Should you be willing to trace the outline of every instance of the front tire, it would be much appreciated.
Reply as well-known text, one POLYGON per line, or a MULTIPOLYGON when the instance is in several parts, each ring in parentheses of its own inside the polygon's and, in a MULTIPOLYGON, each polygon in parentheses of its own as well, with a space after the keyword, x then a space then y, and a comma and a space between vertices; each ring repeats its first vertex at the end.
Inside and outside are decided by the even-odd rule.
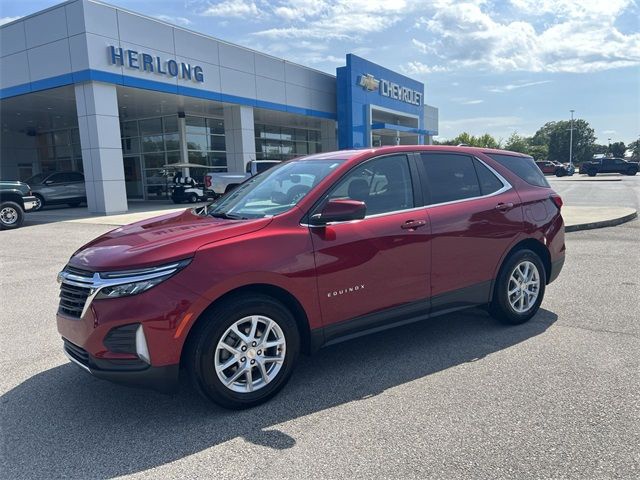
POLYGON ((542 302, 544 296, 546 283, 546 273, 540 257, 534 252, 527 249, 517 251, 509 257, 501 268, 494 289, 493 297, 489 310, 492 316, 507 324, 520 324, 526 322, 536 314, 542 302))
POLYGON ((268 296, 256 294, 232 297, 208 312, 200 321, 189 340, 186 360, 192 382, 199 392, 207 398, 225 408, 236 409, 250 408, 265 402, 278 393, 289 380, 299 353, 300 341, 297 325, 290 311, 278 301, 268 296))
POLYGON ((36 200, 36 204, 31 211, 38 211, 42 210, 45 204, 45 200, 42 196, 38 194, 34 194, 34 196, 36 200))
POLYGON ((24 211, 18 203, 9 201, 0 202, 0 229, 15 229, 21 227, 24 221, 24 211))

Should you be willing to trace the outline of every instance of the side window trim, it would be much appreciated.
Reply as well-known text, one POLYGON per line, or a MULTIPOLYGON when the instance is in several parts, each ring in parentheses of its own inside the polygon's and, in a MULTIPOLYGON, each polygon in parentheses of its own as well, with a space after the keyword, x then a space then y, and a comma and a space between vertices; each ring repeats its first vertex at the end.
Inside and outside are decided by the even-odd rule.
MULTIPOLYGON (((426 193, 424 208, 429 208, 465 202, 485 198, 489 198, 503 193, 513 188, 511 184, 497 171, 477 156, 462 154, 455 152, 442 151, 437 153, 440 154, 446 153, 447 154, 462 155, 476 160, 479 162, 498 178, 498 180, 502 183, 503 187, 496 191, 489 194, 476 196, 444 202, 436 203, 431 203, 430 194, 427 179, 427 173, 422 162, 418 162, 418 167, 421 173, 421 179, 424 184, 424 190, 426 193)), ((428 154, 431 152, 425 151, 423 152, 418 152, 418 154, 428 154)))

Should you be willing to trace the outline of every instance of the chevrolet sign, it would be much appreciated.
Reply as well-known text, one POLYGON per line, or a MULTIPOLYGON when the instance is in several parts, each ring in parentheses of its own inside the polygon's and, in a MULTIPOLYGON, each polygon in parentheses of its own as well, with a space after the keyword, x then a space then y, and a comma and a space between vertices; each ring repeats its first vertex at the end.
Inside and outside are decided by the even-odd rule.
POLYGON ((358 80, 358 85, 369 91, 379 90, 380 95, 396 100, 402 101, 410 104, 419 106, 422 105, 422 93, 418 91, 402 86, 390 81, 383 79, 378 80, 372 74, 362 74, 358 80))

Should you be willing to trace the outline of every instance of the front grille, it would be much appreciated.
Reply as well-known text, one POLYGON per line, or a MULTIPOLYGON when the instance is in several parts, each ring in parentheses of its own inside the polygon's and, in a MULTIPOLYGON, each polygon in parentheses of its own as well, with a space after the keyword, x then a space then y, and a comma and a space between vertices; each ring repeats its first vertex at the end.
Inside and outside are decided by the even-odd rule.
POLYGON ((91 291, 90 288, 72 285, 65 283, 61 283, 60 294, 59 312, 75 318, 80 318, 86 301, 91 291))
POLYGON ((89 355, 87 351, 80 347, 63 338, 64 346, 65 351, 76 360, 85 366, 89 366, 89 355))
POLYGON ((90 279, 93 277, 94 273, 89 271, 76 268, 69 265, 67 265, 64 269, 65 272, 90 279))

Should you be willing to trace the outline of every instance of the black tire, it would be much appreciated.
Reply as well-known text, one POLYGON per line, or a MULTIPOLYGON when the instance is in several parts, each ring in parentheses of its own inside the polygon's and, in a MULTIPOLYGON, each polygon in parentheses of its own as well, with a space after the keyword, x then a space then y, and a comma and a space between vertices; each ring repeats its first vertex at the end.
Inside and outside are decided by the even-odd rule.
POLYGON ((539 256, 533 251, 527 249, 523 249, 515 252, 508 257, 501 268, 497 279, 494 288, 493 298, 489 306, 489 312, 495 318, 506 324, 521 324, 527 321, 536 314, 542 302, 544 296, 546 283, 546 272, 543 264, 539 256), (529 261, 536 266, 539 276, 539 288, 537 298, 531 307, 524 312, 520 313, 513 308, 508 297, 509 280, 516 267, 525 261, 529 261))
POLYGON ((556 177, 560 177, 565 176, 565 172, 561 169, 557 169, 555 173, 556 177))
POLYGON ((24 212, 22 208, 18 203, 10 201, 4 201, 0 203, 0 229, 7 230, 19 228, 24 222, 24 212))
POLYGON ((231 409, 242 409, 254 407, 267 401, 279 392, 290 378, 300 350, 300 339, 297 325, 290 311, 278 301, 266 295, 256 294, 231 297, 204 314, 190 335, 185 353, 185 364, 194 387, 205 397, 223 407, 231 409), (215 370, 214 364, 217 345, 229 327, 239 320, 252 315, 266 316, 277 323, 283 333, 286 344, 284 361, 278 373, 270 382, 253 392, 243 393, 233 391, 223 384, 215 370))
POLYGON ((198 201, 198 196, 194 193, 193 193, 189 195, 188 200, 189 203, 197 203, 198 201))
POLYGON ((37 201, 36 205, 29 211, 38 211, 42 210, 45 205, 45 201, 44 199, 41 195, 36 193, 34 196, 37 201))
POLYGON ((632 176, 636 175, 637 174, 637 170, 631 169, 630 168, 627 172, 627 175, 632 176))
POLYGON ((587 175, 591 177, 595 177, 597 173, 597 172, 592 170, 587 172, 587 175))

